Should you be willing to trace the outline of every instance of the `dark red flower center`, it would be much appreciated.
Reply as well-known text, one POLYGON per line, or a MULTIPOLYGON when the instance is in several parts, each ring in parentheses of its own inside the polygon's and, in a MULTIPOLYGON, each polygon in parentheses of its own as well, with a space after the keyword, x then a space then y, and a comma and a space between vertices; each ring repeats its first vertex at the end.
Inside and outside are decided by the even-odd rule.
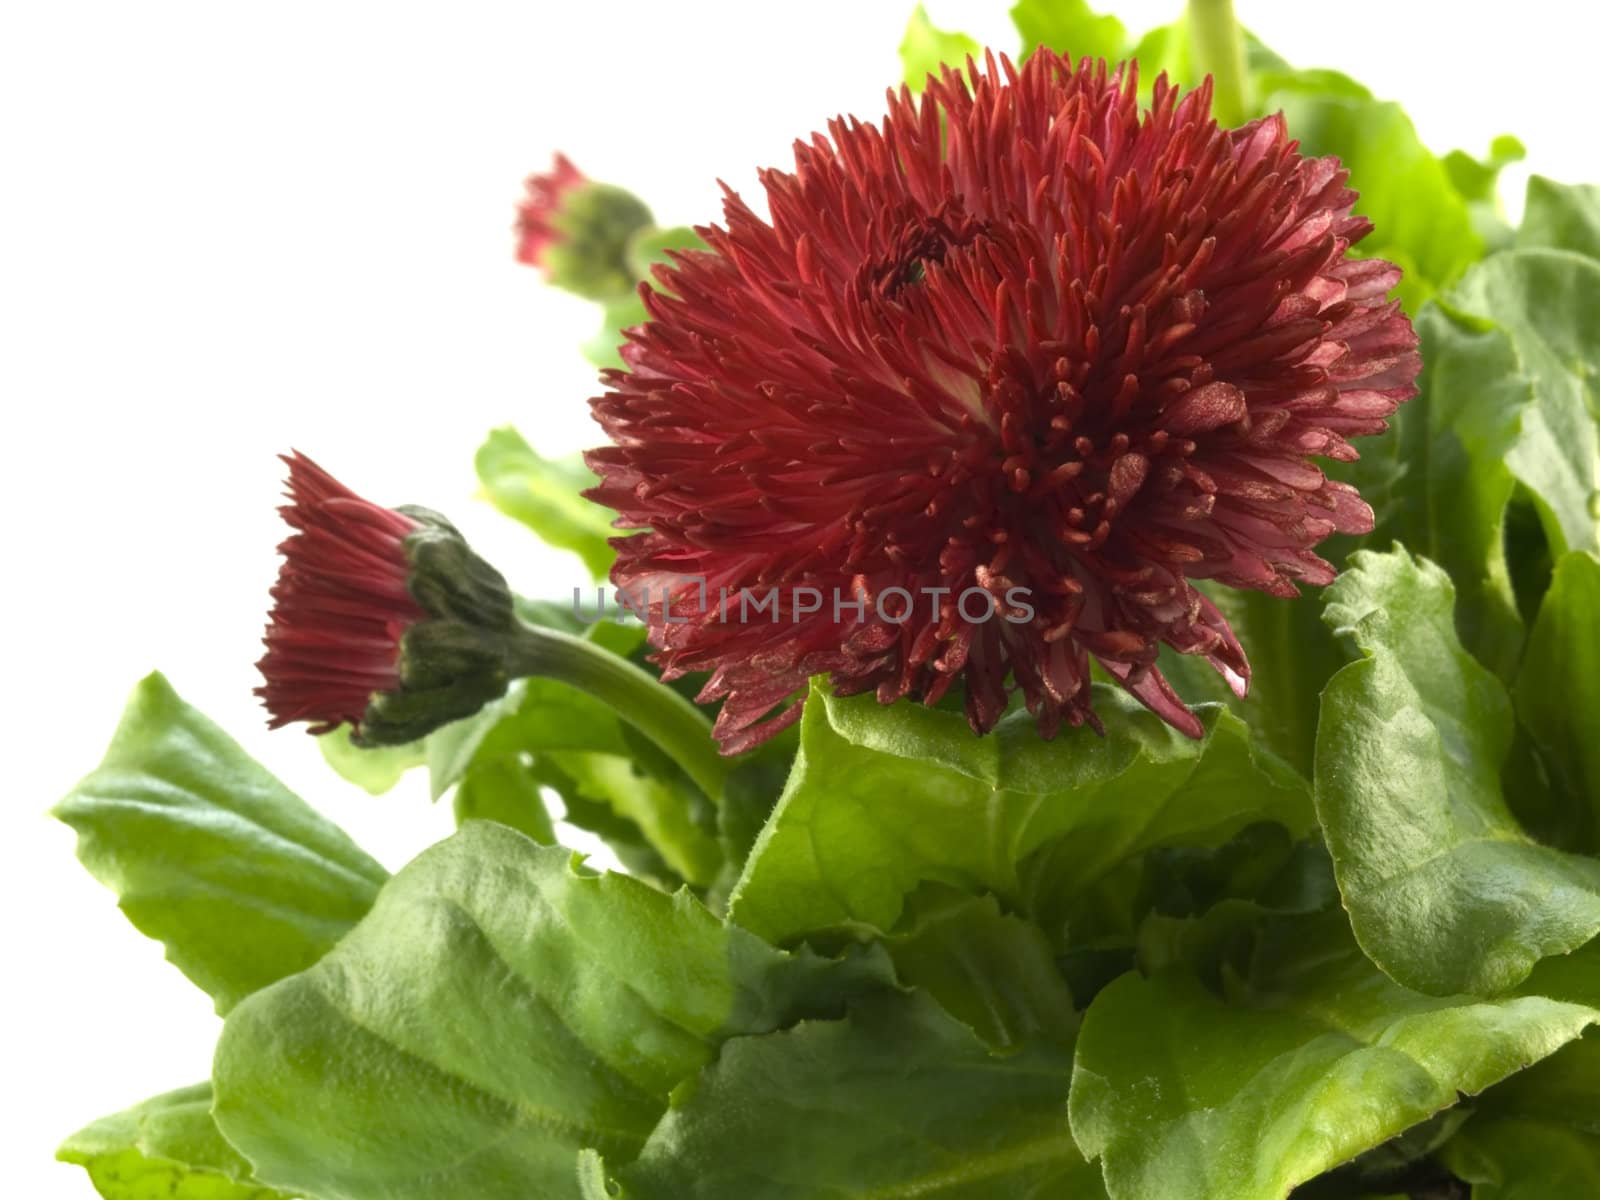
POLYGON ((943 264, 950 248, 970 245, 985 233, 986 223, 972 219, 954 203, 945 205, 936 215, 925 215, 906 205, 890 219, 899 226, 891 253, 864 262, 857 290, 864 296, 877 296, 890 301, 897 298, 904 288, 923 283, 928 264, 943 264))

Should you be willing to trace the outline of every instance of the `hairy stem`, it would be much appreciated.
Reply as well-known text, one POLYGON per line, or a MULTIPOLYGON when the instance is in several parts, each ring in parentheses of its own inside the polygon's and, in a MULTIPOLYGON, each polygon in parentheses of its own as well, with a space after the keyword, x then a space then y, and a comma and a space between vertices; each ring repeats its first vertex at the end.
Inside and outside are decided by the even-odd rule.
POLYGON ((1188 0, 1187 16, 1194 63, 1200 74, 1209 74, 1213 81, 1213 112, 1220 125, 1231 127, 1243 124, 1249 113, 1249 80, 1246 71, 1243 33, 1235 17, 1232 0, 1188 0))
POLYGON ((720 803, 729 769, 712 738, 710 721, 697 707, 643 670, 584 639, 552 629, 524 626, 517 634, 512 657, 513 671, 520 676, 537 676, 559 680, 602 701, 672 758, 711 801, 720 803))

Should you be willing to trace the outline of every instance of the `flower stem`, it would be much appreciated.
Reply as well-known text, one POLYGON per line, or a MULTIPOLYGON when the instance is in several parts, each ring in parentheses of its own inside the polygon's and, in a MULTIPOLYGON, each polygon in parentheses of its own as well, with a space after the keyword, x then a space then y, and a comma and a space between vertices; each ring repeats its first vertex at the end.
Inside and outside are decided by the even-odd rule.
POLYGON ((1246 71, 1243 34, 1235 17, 1232 0, 1188 0, 1187 17, 1194 64, 1199 74, 1209 74, 1213 81, 1213 112, 1220 125, 1229 128, 1243 124, 1249 113, 1249 79, 1246 71))
POLYGON ((710 722, 697 707, 645 671, 589 641, 557 630, 523 625, 518 632, 511 653, 512 671, 518 676, 537 676, 559 680, 600 700, 672 758, 714 804, 721 801, 729 770, 712 739, 710 722))

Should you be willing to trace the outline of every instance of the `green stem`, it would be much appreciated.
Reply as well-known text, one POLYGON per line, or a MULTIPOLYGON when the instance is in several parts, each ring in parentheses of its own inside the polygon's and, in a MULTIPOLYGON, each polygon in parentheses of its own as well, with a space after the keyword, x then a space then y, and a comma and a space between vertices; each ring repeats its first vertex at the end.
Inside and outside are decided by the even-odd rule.
POLYGON ((640 668, 585 639, 551 629, 524 625, 519 631, 512 652, 512 670, 517 676, 537 676, 559 680, 600 700, 672 758, 713 803, 720 803, 730 768, 712 739, 710 722, 700 709, 640 668))
POLYGON ((1220 125, 1230 128, 1244 123, 1250 111, 1249 80, 1246 70, 1243 33, 1235 17, 1232 0, 1188 0, 1187 17, 1194 64, 1199 75, 1209 74, 1213 81, 1213 112, 1220 125))

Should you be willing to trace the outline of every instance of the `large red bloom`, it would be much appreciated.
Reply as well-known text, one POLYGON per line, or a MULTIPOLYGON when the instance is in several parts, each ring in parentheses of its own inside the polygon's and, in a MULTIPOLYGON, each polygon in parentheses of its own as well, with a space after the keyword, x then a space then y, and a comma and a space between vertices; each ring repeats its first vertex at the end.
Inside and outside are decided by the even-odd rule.
POLYGON ((764 171, 770 223, 729 192, 725 227, 699 230, 710 250, 678 254, 646 297, 648 312, 592 408, 615 444, 588 455, 602 483, 590 493, 645 533, 621 541, 615 584, 672 594, 671 623, 656 605, 650 632, 667 675, 711 670, 702 700, 724 699, 717 735, 733 753, 794 720, 808 676, 828 672, 837 691, 936 700, 960 679, 973 728, 990 730, 1017 686, 1047 737, 1063 723, 1091 723, 1089 657, 1175 727, 1197 737, 1201 726, 1153 665, 1160 645, 1207 658, 1242 695, 1249 666, 1226 621, 1190 581, 1202 578, 1288 597, 1335 574, 1312 548, 1332 533, 1369 531, 1373 515, 1351 487, 1329 480, 1309 458, 1354 459, 1348 437, 1374 433, 1415 388, 1417 337, 1388 293, 1401 274, 1391 263, 1345 256, 1368 229, 1337 160, 1301 157, 1278 115, 1229 131, 1209 118, 1209 86, 1181 96, 1161 78, 1147 113, 1136 104, 1135 69, 1071 63, 1041 50, 1019 71, 1003 59, 934 81, 919 104, 902 89, 879 127, 844 118, 797 148, 795 173, 764 171), (849 608, 852 593, 878 598, 896 587, 912 592, 916 607, 903 622, 849 608), (717 602, 721 589, 779 594, 780 621, 717 602), (795 621, 808 587, 829 599, 795 621))
POLYGON ((399 690, 401 637, 428 614, 407 588, 411 569, 404 540, 421 526, 418 521, 356 495, 299 452, 287 457, 289 503, 278 510, 295 532, 279 548, 284 560, 272 592, 274 604, 264 642, 268 651, 257 665, 266 683, 255 690, 270 713, 270 728, 307 720, 312 734, 323 734, 343 723, 358 727, 375 694, 399 690))

